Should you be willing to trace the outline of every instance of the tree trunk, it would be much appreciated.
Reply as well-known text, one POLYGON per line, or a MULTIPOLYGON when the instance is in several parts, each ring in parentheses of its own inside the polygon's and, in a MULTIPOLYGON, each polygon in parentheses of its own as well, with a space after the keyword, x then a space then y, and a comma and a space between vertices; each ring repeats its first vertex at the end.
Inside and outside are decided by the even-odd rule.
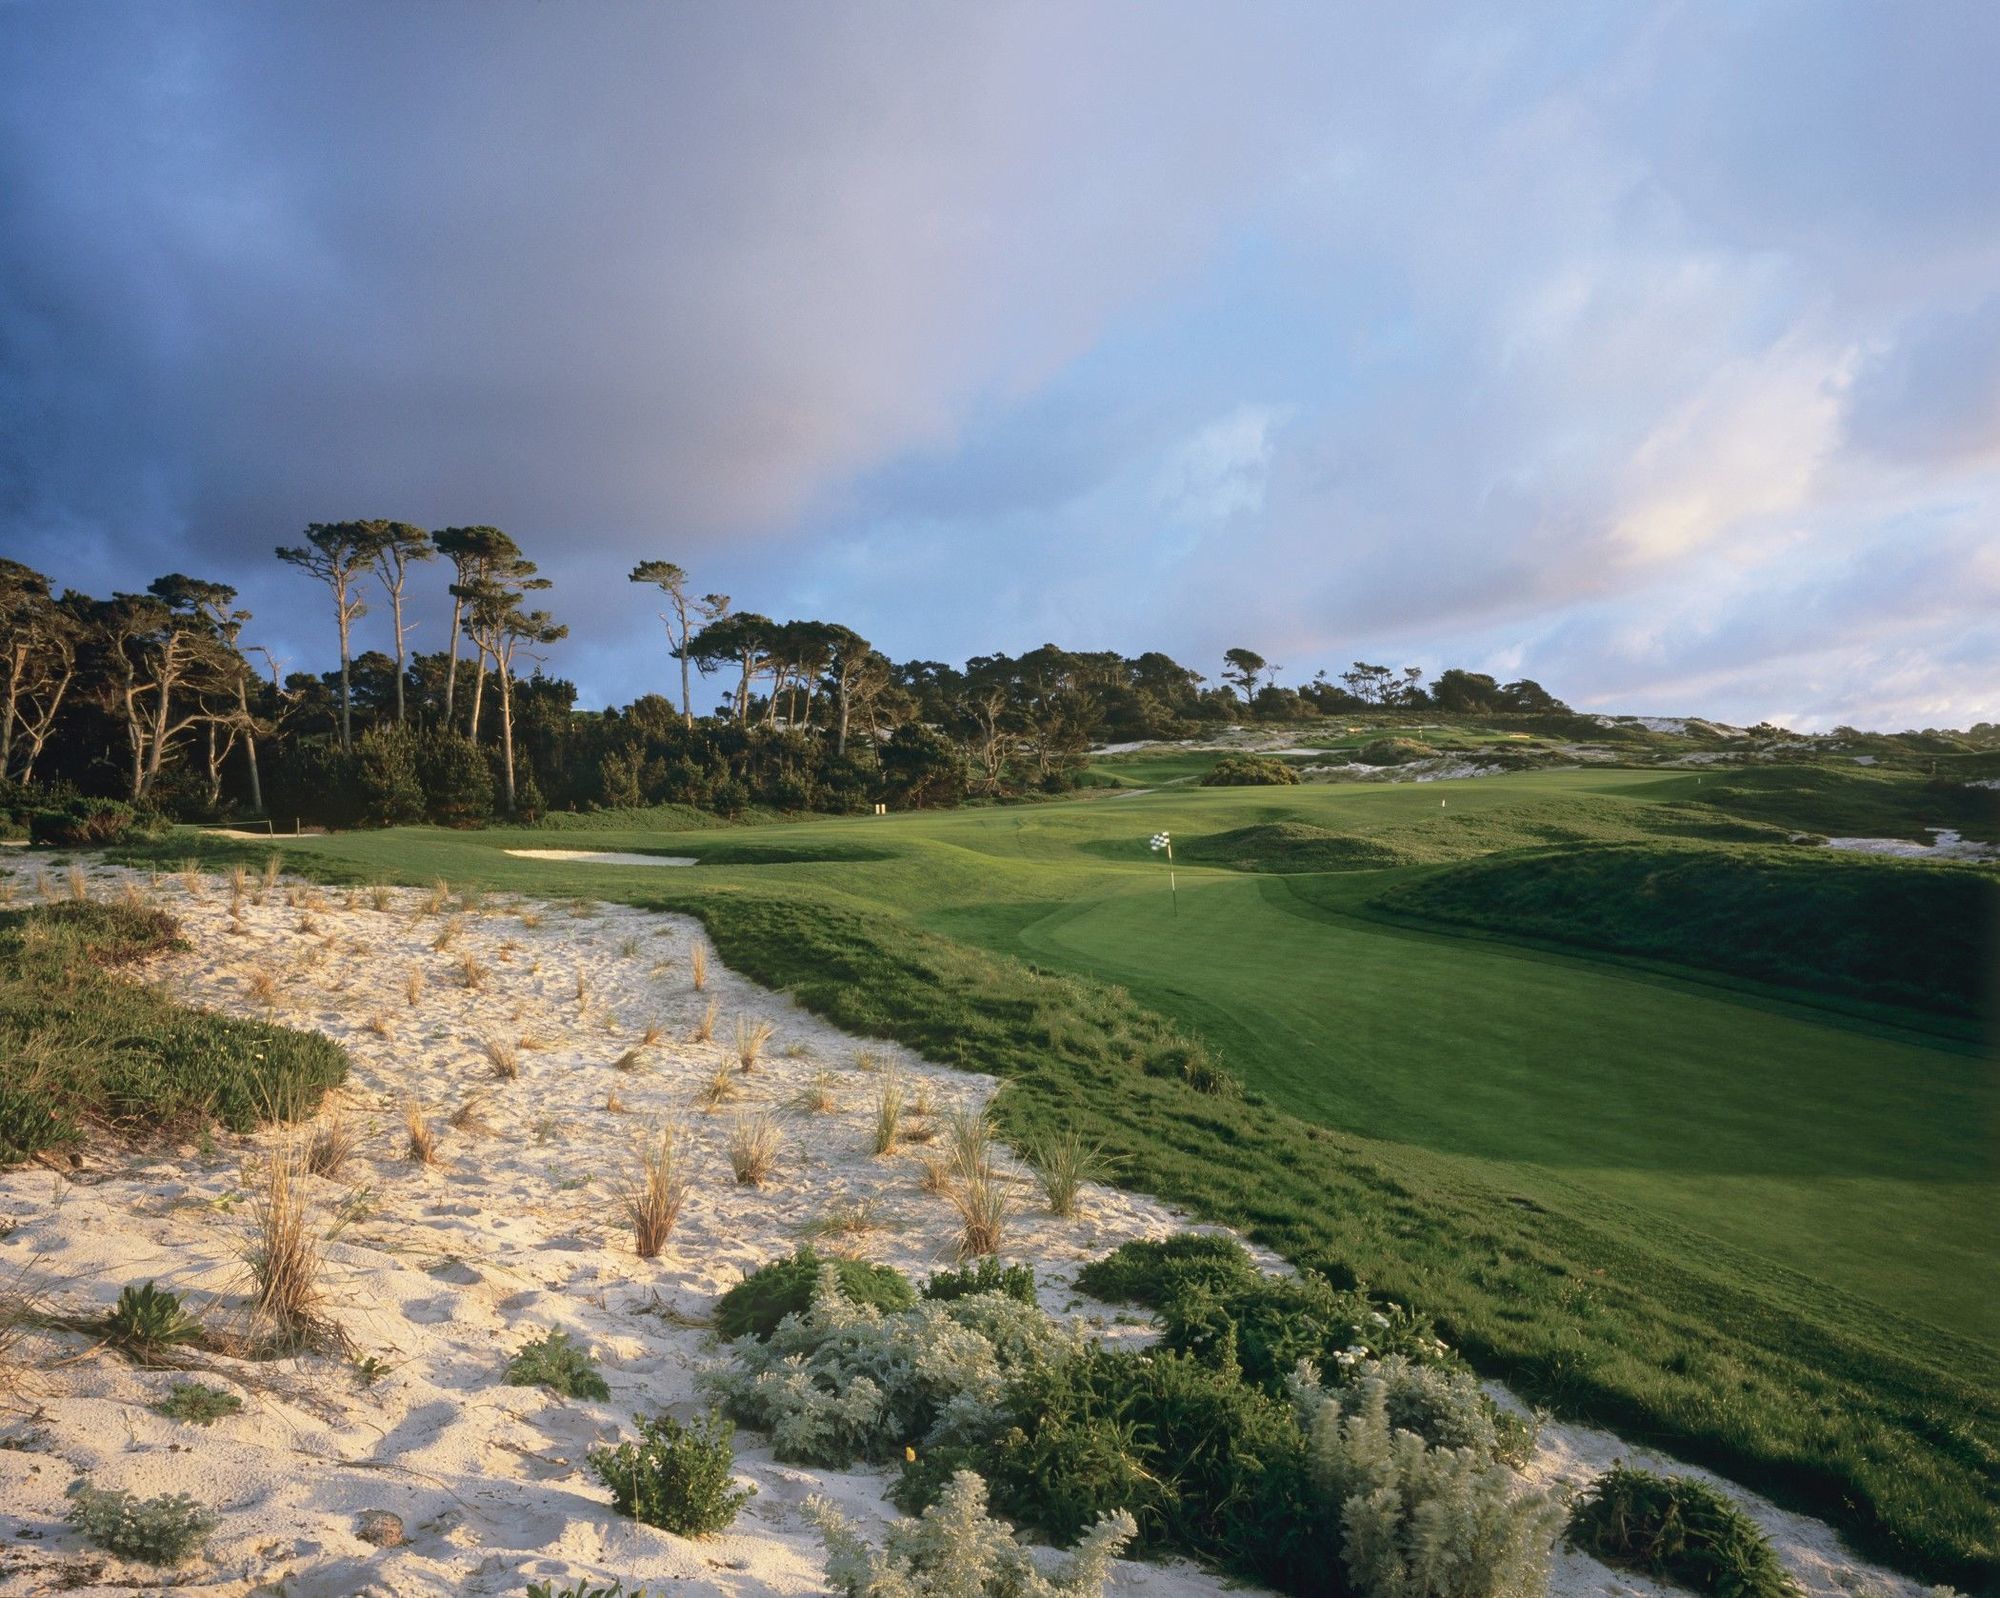
POLYGON ((689 635, 687 608, 684 601, 677 594, 673 600, 679 632, 678 642, 684 724, 691 729, 693 725, 691 706, 690 665, 686 651, 689 635))
POLYGON ((838 733, 836 751, 838 755, 844 756, 848 740, 851 708, 851 691, 848 676, 844 674, 838 679, 838 733))
POLYGON ((402 616, 402 585, 400 579, 391 592, 392 614, 395 642, 396 676, 396 719, 399 726, 404 725, 406 718, 405 693, 405 637, 402 616))
POLYGON ((27 660, 27 646, 25 642, 16 645, 10 665, 4 714, 0 714, 0 780, 5 780, 11 766, 13 736, 20 677, 27 660))
MULTIPOLYGON (((455 696, 455 682, 463 607, 463 598, 454 596, 444 711, 444 720, 447 727, 451 727, 455 696)), ((459 574, 462 582, 464 574, 461 570, 459 574)))
POLYGON ((472 742, 478 742, 483 702, 483 694, 486 671, 486 650, 484 644, 475 640, 477 651, 477 666, 468 735, 472 742))
POLYGON ((508 661, 496 655, 496 672, 499 680, 503 744, 503 776, 505 811, 511 817, 515 812, 516 778, 512 733, 510 669, 508 661))
POLYGON ((239 709, 242 719, 247 761, 250 798, 253 812, 261 814, 264 808, 261 790, 261 781, 254 725, 248 705, 247 686, 243 678, 239 678, 238 687, 239 709))
POLYGON ((343 752, 350 752, 352 747, 351 724, 350 638, 351 620, 348 609, 345 582, 336 585, 336 597, 339 625, 341 708, 341 743, 343 752))

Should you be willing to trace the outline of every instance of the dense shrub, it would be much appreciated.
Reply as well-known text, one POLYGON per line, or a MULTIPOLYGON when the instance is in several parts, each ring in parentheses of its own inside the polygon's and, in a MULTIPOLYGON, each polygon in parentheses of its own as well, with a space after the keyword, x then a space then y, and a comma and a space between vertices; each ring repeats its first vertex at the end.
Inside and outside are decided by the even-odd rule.
POLYGON ((1387 737, 1366 743, 1356 751, 1355 758, 1360 763, 1375 766, 1401 765, 1434 756, 1438 751, 1421 741, 1398 737, 1387 737))
POLYGON ((1309 1472, 1351 1586, 1359 1598, 1537 1598, 1546 1589, 1548 1557, 1562 1523, 1562 1502, 1552 1493, 1520 1490, 1511 1472, 1477 1449, 1432 1446, 1415 1432, 1392 1427, 1388 1405, 1389 1382, 1381 1372, 1370 1372, 1344 1392, 1306 1385, 1299 1390, 1300 1421, 1308 1437, 1309 1472))
POLYGON ((124 1491, 110 1491, 94 1488, 85 1478, 71 1484, 66 1519, 89 1542, 123 1558, 159 1566, 180 1565, 197 1550, 218 1523, 218 1518, 183 1493, 141 1500, 124 1491))
POLYGON ((1247 1252, 1235 1238, 1220 1234, 1185 1232, 1160 1240, 1144 1239, 1124 1243, 1107 1255, 1086 1265, 1077 1275, 1077 1288, 1107 1302, 1158 1308, 1190 1285, 1219 1289, 1252 1284, 1260 1273, 1247 1252))
POLYGON ((133 806, 120 800, 104 798, 71 798, 58 807, 33 811, 28 823, 29 839, 34 845, 75 848, 108 846, 124 841, 133 830, 139 818, 133 806))
POLYGON ((1300 781, 1299 775, 1291 766, 1280 760, 1268 757, 1241 754, 1224 756, 1200 780, 1202 786, 1218 786, 1297 785, 1300 781))
POLYGON ((975 1265, 962 1270, 937 1272, 927 1280, 922 1290, 922 1298, 937 1301, 949 1301, 976 1294, 997 1293, 1029 1305, 1037 1304, 1035 1277, 1031 1267, 1021 1262, 1002 1268, 996 1256, 988 1255, 980 1258, 975 1265))
POLYGON ((908 1308, 917 1298, 907 1278, 894 1268, 856 1259, 823 1260, 808 1244, 788 1258, 766 1263, 722 1295, 716 1307, 716 1330, 725 1341, 748 1335, 767 1340, 786 1315, 804 1312, 810 1305, 821 1269, 830 1264, 838 1273, 841 1292, 852 1302, 887 1311, 908 1308))
POLYGON ((554 1329, 524 1345, 510 1360, 504 1379, 508 1385, 542 1387, 563 1396, 602 1400, 610 1398, 609 1388, 588 1351, 572 1341, 566 1331, 554 1329))
POLYGON ((430 820, 447 827, 473 827, 489 819, 493 813, 495 788, 491 769, 485 753, 466 736, 446 728, 431 728, 417 739, 415 754, 418 781, 423 791, 425 810, 430 820))
POLYGON ((1568 1523, 1567 1541, 1600 1560, 1718 1598, 1795 1598, 1797 1587, 1783 1569, 1763 1532, 1719 1491, 1688 1477, 1667 1477, 1614 1464, 1575 1504, 1568 1523))
POLYGON ((1013 1375, 1076 1350, 1081 1342, 1038 1309, 999 1294, 979 1294, 943 1302, 930 1300, 888 1314, 846 1298, 835 1266, 822 1266, 808 1310, 782 1320, 766 1343, 746 1338, 735 1343, 729 1368, 704 1374, 703 1386, 721 1399, 736 1418, 769 1434, 779 1459, 837 1467, 859 1459, 881 1460, 911 1445, 932 1446, 981 1432, 1013 1375))
POLYGON ((1045 1575, 1005 1524, 987 1515, 987 1487, 975 1473, 960 1472, 920 1517, 890 1526, 880 1551, 868 1545, 834 1504, 817 1496, 806 1501, 805 1515, 819 1531, 827 1550, 827 1578, 834 1590, 848 1598, 1100 1598, 1114 1559, 1136 1532, 1130 1516, 1115 1512, 1096 1523, 1058 1569, 1045 1575))
POLYGON ((734 1487, 733 1428, 711 1413, 694 1426, 684 1427, 670 1416, 636 1420, 641 1441, 588 1451, 588 1467, 611 1492, 616 1511, 646 1524, 687 1536, 699 1536, 728 1526, 756 1489, 734 1487))
POLYGON ((357 760, 332 737, 298 738, 285 745, 266 771, 263 784, 267 813, 281 826, 292 823, 338 829, 356 826, 362 809, 357 760))
POLYGON ((383 826, 414 823, 423 820, 427 805, 419 774, 416 738, 406 727, 390 724, 369 731, 356 742, 354 761, 356 818, 362 825, 383 826))
POLYGON ((1446 1351, 1427 1323, 1398 1306, 1377 1307, 1362 1291, 1337 1289, 1315 1273, 1280 1276, 1258 1274, 1252 1280, 1216 1286, 1188 1285, 1160 1305, 1165 1346, 1212 1360, 1236 1359, 1246 1380, 1277 1392, 1302 1360, 1334 1371, 1372 1356, 1396 1353, 1421 1360, 1441 1359, 1446 1351))

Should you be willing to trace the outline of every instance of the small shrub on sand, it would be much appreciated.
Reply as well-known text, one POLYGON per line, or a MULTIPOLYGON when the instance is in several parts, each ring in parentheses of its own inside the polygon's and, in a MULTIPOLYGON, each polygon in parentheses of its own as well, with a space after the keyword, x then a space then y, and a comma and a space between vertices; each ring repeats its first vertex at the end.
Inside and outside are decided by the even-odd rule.
POLYGON ((635 1250, 641 1259, 656 1258, 668 1242, 691 1186, 672 1129, 662 1129, 654 1140, 640 1150, 637 1174, 620 1193, 620 1202, 634 1233, 635 1250))
POLYGON ((88 1542, 120 1557, 160 1567, 182 1564, 200 1547, 219 1523, 218 1517, 182 1493, 141 1500, 126 1492, 100 1490, 83 1477, 69 1487, 70 1504, 65 1518, 88 1542))
POLYGON ((496 1078, 504 1080, 514 1080, 520 1077, 519 1048, 518 1041, 495 1036, 482 1040, 481 1048, 489 1063, 491 1074, 496 1078))
POLYGON ((715 1324, 719 1337, 727 1341, 748 1335, 766 1341, 786 1315, 802 1313, 809 1307, 821 1268, 829 1267, 837 1272, 841 1290, 850 1301, 888 1312, 909 1308, 917 1298, 907 1278, 894 1268, 856 1259, 831 1259, 821 1256, 808 1244, 791 1256, 766 1263, 723 1294, 716 1307, 715 1324))
POLYGON ((1192 1287, 1224 1294, 1255 1283, 1261 1273, 1241 1243, 1224 1234, 1184 1232, 1161 1240, 1133 1240, 1085 1266, 1076 1277, 1079 1290, 1108 1303, 1126 1303, 1157 1309, 1192 1287))
POLYGON ((976 1294, 997 1293, 1027 1305, 1038 1304, 1033 1268, 1023 1262, 1003 1267, 995 1256, 988 1255, 980 1258, 975 1266, 962 1270, 937 1272, 927 1280, 922 1290, 922 1298, 937 1301, 950 1301, 976 1294))
POLYGON ((112 1309, 97 1326, 104 1339, 141 1363, 154 1361, 171 1348, 201 1342, 204 1333, 200 1323, 186 1312, 177 1293, 159 1288, 151 1280, 141 1285, 126 1285, 112 1309))
POLYGON ((610 1490, 616 1511, 645 1524, 693 1538, 727 1528, 755 1490, 734 1486, 733 1427, 712 1412, 692 1426, 683 1426, 669 1416, 635 1420, 641 1440, 589 1451, 586 1459, 592 1472, 610 1490))
POLYGON ((242 1400, 233 1394, 221 1389, 197 1383, 174 1383, 166 1397, 149 1406, 158 1414, 188 1424, 207 1426, 217 1420, 240 1412, 243 1407, 242 1400))
POLYGON ((884 1226, 881 1203, 876 1197, 857 1199, 837 1199, 828 1204, 819 1215, 803 1225, 799 1230, 806 1236, 824 1238, 852 1238, 871 1234, 884 1226))
POLYGON ((719 1001, 711 999, 707 1005, 701 1017, 694 1026, 692 1034, 694 1041, 708 1042, 713 1040, 716 1025, 719 1014, 719 1001))
POLYGON ((628 936, 622 940, 619 946, 619 957, 628 960, 635 958, 639 954, 641 947, 641 939, 636 936, 628 936))
POLYGON ((626 1113, 627 1107, 614 1088, 607 1091, 603 1107, 605 1113, 618 1114, 626 1113))
POLYGON ((840 1598, 1101 1598, 1117 1556, 1138 1534, 1133 1516, 1121 1509, 1101 1517, 1053 1574, 1045 1574, 1005 1522, 987 1515, 988 1488, 981 1476, 960 1470, 921 1517, 892 1523, 879 1550, 866 1542, 845 1515, 827 1499, 814 1495, 804 1505, 805 1518, 816 1528, 827 1551, 827 1582, 840 1598))
POLYGON ((738 1185, 761 1186, 775 1168, 783 1136, 778 1121, 767 1112, 737 1119, 731 1130, 728 1152, 732 1170, 738 1185))
POLYGON ((775 1029, 767 1019, 748 1022, 739 1017, 735 1027, 735 1051, 741 1071, 748 1073, 755 1069, 764 1049, 775 1029))
POLYGON ((541 924, 542 917, 534 910, 524 909, 518 912, 517 919, 523 928, 531 930, 538 928, 541 924))
POLYGON ((1617 1464, 1594 1482, 1572 1508, 1566 1536, 1571 1545, 1611 1565, 1716 1598, 1794 1598, 1799 1589, 1783 1569, 1762 1530, 1720 1492, 1692 1478, 1663 1476, 1617 1464))
POLYGON ((405 1106, 406 1149, 405 1156, 410 1162, 426 1166, 438 1163, 439 1157, 436 1132, 426 1117, 421 1104, 412 1101, 405 1106))
POLYGON ((545 1388, 565 1397, 605 1400, 610 1396, 609 1388, 588 1351, 572 1341, 567 1332, 556 1328, 526 1344, 513 1356, 504 1375, 507 1385, 545 1388))
POLYGON ((1099 1145, 1088 1141, 1072 1128, 1033 1140, 1024 1151, 1051 1213, 1065 1219, 1074 1216, 1078 1198, 1084 1186, 1107 1175, 1112 1164, 1099 1145))
POLYGON ((312 1175, 337 1180, 358 1147, 358 1136, 342 1112, 335 1107, 324 1113, 315 1124, 307 1141, 304 1158, 305 1167, 312 1175))
POLYGON ((926 1154, 920 1159, 918 1185, 920 1191, 931 1196, 943 1195, 950 1190, 953 1179, 951 1166, 949 1160, 937 1154, 926 1154))
POLYGON ((892 1153, 896 1147, 903 1113, 904 1100, 902 1084, 894 1070, 885 1074, 877 1099, 873 1137, 871 1147, 873 1154, 879 1157, 892 1153))

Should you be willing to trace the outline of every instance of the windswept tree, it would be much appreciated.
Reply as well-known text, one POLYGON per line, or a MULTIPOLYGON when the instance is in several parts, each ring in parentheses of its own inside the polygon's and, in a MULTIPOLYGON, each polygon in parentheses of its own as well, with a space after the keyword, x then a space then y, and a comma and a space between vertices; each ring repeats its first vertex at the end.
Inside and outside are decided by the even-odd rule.
POLYGON ((1265 658, 1246 648, 1233 648, 1224 652, 1225 667, 1222 673, 1224 680, 1237 690, 1247 706, 1255 698, 1259 677, 1268 669, 1265 658))
POLYGON ((351 631, 353 622, 366 614, 367 607, 357 586, 381 548, 385 523, 365 521, 309 524, 303 545, 277 547, 277 558, 293 565, 326 584, 334 600, 340 648, 340 738, 343 751, 352 749, 351 687, 351 631))
POLYGON ((477 666, 467 735, 477 744, 482 723, 484 693, 488 662, 499 665, 497 617, 493 597, 495 593, 513 593, 516 606, 527 592, 547 591, 552 585, 549 579, 539 576, 536 563, 517 554, 489 562, 482 576, 469 585, 452 587, 453 596, 464 601, 464 632, 475 643, 477 666), (482 604, 485 608, 483 621, 477 609, 482 604))
POLYGON ((705 625, 728 615, 730 597, 712 593, 695 598, 688 592, 686 571, 673 562, 651 559, 635 566, 629 575, 629 581, 657 586, 665 596, 669 608, 659 614, 667 633, 670 654, 680 662, 681 704, 684 725, 693 727, 688 646, 695 620, 705 625))
POLYGON ((406 522, 389 521, 371 525, 379 528, 373 561, 376 574, 390 600, 396 673, 395 696, 395 719, 400 726, 406 719, 405 689, 406 639, 413 625, 404 623, 404 592, 410 566, 436 558, 437 551, 426 531, 406 522))
POLYGON ((256 739, 260 728, 251 706, 250 685, 254 674, 239 639, 252 614, 235 606, 237 592, 232 586, 174 575, 157 580, 149 590, 177 614, 191 615, 204 624, 210 635, 197 685, 203 697, 208 808, 212 811, 220 804, 223 766, 239 741, 244 745, 251 809, 263 811, 262 782, 256 739))
POLYGON ((871 665, 879 664, 874 648, 868 641, 847 627, 837 624, 825 624, 829 652, 826 673, 835 704, 836 753, 845 756, 853 712, 858 693, 863 689, 871 665))
POLYGON ((524 588, 547 589, 548 580, 536 578, 533 562, 515 561, 509 572, 520 587, 490 578, 479 582, 466 596, 466 626, 485 656, 492 658, 500 693, 504 808, 510 816, 516 811, 517 791, 514 732, 513 666, 518 653, 533 656, 534 649, 566 637, 569 628, 555 623, 546 611, 523 611, 524 588))
POLYGON ((740 679, 734 694, 734 718, 740 726, 747 724, 752 685, 770 666, 770 651, 778 628, 769 618, 751 611, 728 615, 706 625, 687 645, 691 660, 705 673, 725 664, 737 667, 740 679))
POLYGON ((233 710, 218 710, 216 697, 232 680, 241 657, 216 629, 204 606, 218 602, 217 594, 234 592, 175 573, 156 580, 144 595, 118 594, 94 607, 97 699, 125 734, 129 758, 128 797, 137 802, 150 794, 168 757, 190 730, 222 715, 233 720, 233 710))
POLYGON ((22 564, 0 557, 0 670, 5 672, 4 697, 0 697, 0 780, 11 778, 27 783, 50 735, 78 669, 78 648, 85 631, 75 602, 57 601, 45 576, 22 564))
MULTIPOLYGON (((484 525, 443 528, 431 534, 433 546, 454 566, 454 581, 449 588, 454 602, 444 697, 444 719, 448 726, 453 720, 458 643, 462 635, 467 594, 478 584, 492 577, 499 565, 520 560, 522 554, 512 538, 500 529, 484 525)), ((470 735, 477 737, 476 710, 470 735)))

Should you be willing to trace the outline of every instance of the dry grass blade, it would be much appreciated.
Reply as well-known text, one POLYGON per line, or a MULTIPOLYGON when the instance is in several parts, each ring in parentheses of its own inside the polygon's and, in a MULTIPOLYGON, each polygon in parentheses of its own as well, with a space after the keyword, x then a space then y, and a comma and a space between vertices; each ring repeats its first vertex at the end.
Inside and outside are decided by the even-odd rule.
POLYGON ((607 1092, 603 1108, 607 1113, 620 1114, 626 1113, 626 1107, 614 1087, 607 1092))
POLYGON ((240 901, 250 892, 250 879, 248 871, 244 866, 238 864, 231 867, 228 874, 231 899, 233 904, 240 901))
POLYGON ((641 1259, 656 1258, 668 1242, 690 1189, 672 1129, 662 1129, 654 1140, 639 1151, 638 1173, 619 1196, 634 1233, 635 1250, 641 1259))
POLYGON ((738 1094, 737 1074, 725 1058, 717 1062, 711 1073, 698 1092, 698 1102, 706 1109, 713 1110, 734 1099, 738 1094))
POLYGON ((580 1007, 588 1005, 590 991, 587 975, 583 967, 577 967, 574 976, 574 1000, 580 1007))
POLYGON ((527 929, 535 929, 541 925, 541 916, 534 911, 525 909, 518 912, 518 919, 521 926, 527 929))
POLYGON ((359 1137, 338 1107, 329 1109, 318 1119, 307 1141, 304 1156, 304 1167, 312 1174, 330 1179, 337 1179, 358 1147, 359 1137))
POLYGON ((426 988, 426 978, 423 970, 413 963, 406 971, 404 979, 403 989, 407 1005, 413 1008, 419 1003, 426 988))
POLYGON ((1008 1209, 1004 1187, 998 1175, 989 1168, 968 1177, 961 1176, 947 1188, 947 1195, 961 1219, 961 1234, 957 1250, 960 1258, 997 1254, 1003 1240, 1008 1209))
POLYGON ((34 881, 37 895, 44 903, 53 904, 59 902, 60 894, 53 879, 46 870, 37 870, 34 881))
POLYGON ((776 1029, 770 1021, 760 1019, 752 1023, 739 1018, 735 1027, 735 1050, 741 1071, 747 1073, 755 1069, 764 1048, 776 1029))
POLYGON ((475 1093, 466 1097, 448 1118, 448 1124, 455 1130, 472 1135, 488 1135, 493 1131, 493 1127, 483 1114, 483 1098, 475 1093))
POLYGON ((262 867, 262 889, 267 892, 275 889, 282 873, 283 865, 281 857, 275 853, 265 856, 262 867))
MULTIPOLYGON (((122 882, 120 889, 120 901, 128 908, 136 910, 146 908, 148 903, 146 895, 134 879, 128 878, 122 882)), ((12 902, 14 886, 11 880, 4 884, 4 892, 0 892, 0 902, 12 902)))
POLYGON ((822 1215, 806 1223, 799 1231, 806 1237, 843 1239, 866 1235, 882 1229, 884 1224, 879 1203, 875 1198, 866 1198, 859 1200, 839 1200, 829 1205, 822 1215))
POLYGON ((437 1135, 425 1115, 421 1104, 412 1100, 405 1108, 405 1123, 407 1135, 406 1158, 411 1162, 427 1166, 438 1163, 437 1135))
POLYGON ((623 1072, 631 1072, 639 1070, 643 1064, 642 1050, 635 1048, 630 1048, 621 1053, 613 1062, 613 1069, 623 1072))
POLYGON ((519 1048, 517 1041, 494 1036, 483 1039, 481 1046, 494 1077, 503 1080, 515 1080, 520 1077, 519 1048))
POLYGON ((1107 1175, 1112 1164, 1099 1145, 1086 1141, 1079 1132, 1068 1130, 1035 1139, 1024 1152, 1037 1178, 1050 1212, 1066 1219, 1076 1214, 1077 1200, 1084 1186, 1107 1175))
POLYGON ((448 882, 441 878, 435 880, 433 886, 422 903, 421 912, 426 915, 437 915, 443 913, 451 903, 452 893, 448 882))
POLYGON ((922 1192, 932 1195, 941 1195, 949 1192, 952 1184, 952 1175, 949 1162, 943 1157, 933 1154, 923 1156, 920 1167, 919 1187, 922 1192))
POLYGON ((638 1046, 642 1048, 649 1048, 657 1045, 664 1040, 666 1033, 666 1026, 656 1018, 648 1020, 644 1027, 638 1046))
POLYGON ((719 1015, 719 1001, 711 999, 702 1016, 695 1025, 692 1035, 695 1041, 708 1042, 713 1040, 716 1023, 719 1015))
POLYGON ((180 878, 184 889, 191 897, 202 899, 206 897, 207 890, 205 878, 199 869, 191 860, 184 863, 180 873, 180 878))
POLYGON ((469 990, 482 990, 490 976, 489 968, 474 954, 467 952, 460 956, 458 963, 459 978, 462 986, 469 990))
POLYGON ((629 936, 621 941, 619 948, 619 954, 621 958, 629 960, 636 957, 640 951, 642 941, 636 936, 629 936))
POLYGON ((731 1130, 727 1153, 738 1185, 761 1186, 775 1168, 781 1147, 782 1135, 778 1120, 768 1112, 759 1113, 738 1119, 731 1130))
MULTIPOLYGON (((16 900, 18 888, 15 878, 9 876, 0 876, 0 905, 12 905, 16 900)), ((135 903, 137 896, 136 885, 129 881, 124 885, 128 904, 135 903)))
POLYGON ((455 916, 446 920, 434 936, 431 945, 434 952, 448 952, 456 941, 462 929, 462 919, 455 916))
POLYGON ((276 979, 269 969, 260 965, 251 967, 245 972, 246 993, 252 1001, 268 1009, 276 1007, 280 1001, 281 993, 276 979))
POLYGON ((368 1017, 364 1024, 365 1030, 385 1040, 391 1036, 392 1030, 390 1019, 382 1012, 375 1012, 368 1017))
POLYGON ((878 1157, 892 1153, 896 1147, 903 1114, 904 1100, 903 1086, 897 1073, 892 1070, 885 1074, 877 1099, 872 1151, 878 1157))
POLYGON ((376 885, 368 888, 368 900, 373 910, 379 913, 390 911, 393 907, 393 896, 391 888, 381 885, 376 885))
POLYGON ((690 951, 690 966, 693 986, 696 991, 705 991, 708 974, 708 954, 706 944, 696 940, 690 951))

